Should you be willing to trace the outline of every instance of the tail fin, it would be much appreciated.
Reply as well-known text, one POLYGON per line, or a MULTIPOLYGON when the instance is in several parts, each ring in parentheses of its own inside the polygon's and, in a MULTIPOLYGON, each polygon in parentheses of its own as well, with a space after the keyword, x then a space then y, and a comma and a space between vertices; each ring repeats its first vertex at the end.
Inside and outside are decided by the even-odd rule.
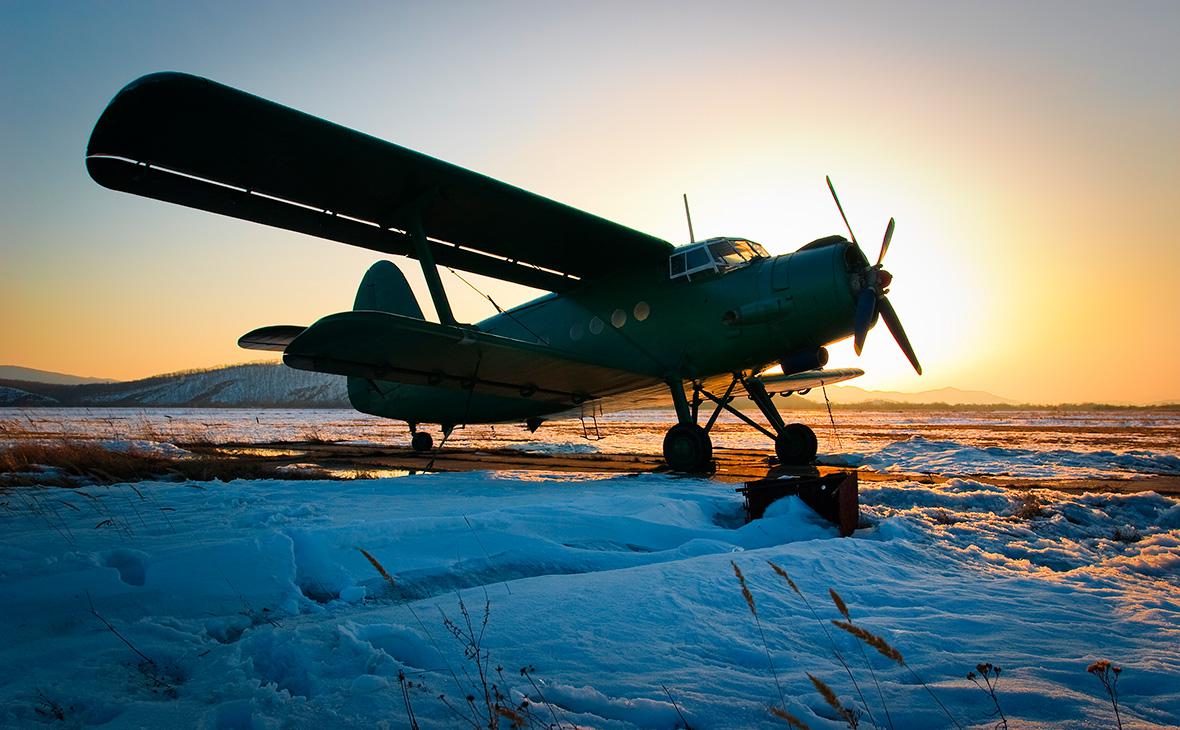
POLYGON ((422 311, 405 277, 397 266, 389 261, 382 260, 372 265, 363 277, 354 301, 354 310, 381 311, 420 319, 424 319, 422 311))
MULTIPOLYGON (((422 311, 405 277, 397 266, 390 261, 382 260, 372 265, 362 279, 354 301, 354 310, 381 311, 425 320, 422 311)), ((371 380, 350 376, 347 380, 348 397, 353 407, 359 411, 379 415, 383 412, 382 407, 402 386, 390 383, 379 386, 371 380)))

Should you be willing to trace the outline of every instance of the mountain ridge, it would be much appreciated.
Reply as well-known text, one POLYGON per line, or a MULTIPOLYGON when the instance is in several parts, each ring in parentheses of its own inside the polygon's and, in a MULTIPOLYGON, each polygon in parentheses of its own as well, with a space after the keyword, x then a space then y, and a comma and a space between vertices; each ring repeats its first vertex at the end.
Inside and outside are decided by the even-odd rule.
POLYGON ((118 382, 113 379, 81 376, 14 365, 0 365, 0 380, 15 380, 50 384, 65 385, 97 383, 109 383, 118 382))

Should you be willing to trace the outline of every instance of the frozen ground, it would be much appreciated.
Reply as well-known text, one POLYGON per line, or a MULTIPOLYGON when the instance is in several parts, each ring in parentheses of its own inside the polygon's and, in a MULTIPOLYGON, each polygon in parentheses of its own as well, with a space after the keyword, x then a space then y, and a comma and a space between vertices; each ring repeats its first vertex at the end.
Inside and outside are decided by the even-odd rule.
MULTIPOLYGON (((744 526, 733 486, 695 478, 477 472, 356 481, 153 483, 77 489, 16 489, 0 495, 0 616, 7 640, 0 644, 0 727, 62 726, 251 728, 409 725, 397 674, 411 678, 410 702, 422 727, 463 727, 437 696, 456 702, 479 689, 441 616, 459 617, 460 597, 479 623, 486 600, 491 612, 481 645, 505 671, 498 684, 514 698, 546 699, 537 716, 571 728, 677 727, 680 710, 693 728, 784 727, 766 709, 781 702, 813 728, 841 727, 804 672, 821 676, 849 703, 859 702, 820 625, 766 561, 784 566, 824 621, 838 617, 826 589, 839 590, 857 622, 888 640, 952 712, 949 720, 908 670, 870 651, 884 704, 850 636, 836 636, 879 724, 896 728, 991 727, 990 701, 964 677, 979 661, 1003 666, 999 698, 1013 727, 1113 727, 1111 708, 1087 664, 1104 657, 1124 667, 1119 686, 1124 727, 1176 727, 1180 716, 1180 502, 1158 495, 1019 493, 964 478, 933 487, 903 480, 862 484, 863 528, 845 540, 794 499, 778 502, 765 519, 744 526), (729 561, 741 566, 756 601, 766 645, 745 604, 729 561), (392 576, 389 584, 360 550, 367 550, 392 576), (536 688, 518 669, 533 665, 536 688)), ((847 437, 837 459, 926 471, 992 460, 995 470, 1054 470, 1083 457, 1099 460, 1082 466, 1131 473, 1175 469, 1174 423, 1126 428, 1123 446, 1083 433, 1063 449, 1043 434, 1003 447, 946 430, 957 425, 923 423, 858 451, 847 437)), ((280 423, 228 412, 172 414, 172 420, 206 418, 266 441, 280 423)), ((93 426, 79 436, 125 440, 152 435, 93 426)), ((610 445, 571 437, 548 442, 551 449, 610 445)), ((346 414, 321 411, 321 437, 346 414)), ((639 427, 605 438, 638 441, 639 427)), ((150 442, 183 441, 157 430, 150 442)))
MULTIPOLYGON (((788 412, 789 418, 806 422, 818 432, 820 453, 828 464, 865 466, 880 471, 970 476, 991 475, 1036 478, 1127 477, 1144 474, 1180 474, 1180 412, 1165 410, 1129 411, 849 411, 840 410, 830 422, 826 413, 813 411, 788 412)), ((25 438, 121 439, 183 445, 188 442, 249 444, 321 440, 358 444, 409 446, 406 424, 343 410, 154 409, 0 409, 0 443, 25 438)), ((659 410, 627 412, 544 424, 535 435, 514 425, 472 426, 455 430, 448 443, 459 448, 504 447, 544 453, 658 453, 671 415, 659 410)), ((770 449, 770 441, 728 414, 722 414, 713 432, 715 448, 770 449)))

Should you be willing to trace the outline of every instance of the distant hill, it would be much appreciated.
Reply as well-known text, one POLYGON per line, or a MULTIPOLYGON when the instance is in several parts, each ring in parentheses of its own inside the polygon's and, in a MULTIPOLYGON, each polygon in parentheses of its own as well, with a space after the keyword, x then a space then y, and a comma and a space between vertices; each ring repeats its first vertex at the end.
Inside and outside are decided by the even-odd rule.
POLYGON ((19 388, 0 386, 0 407, 29 407, 36 406, 57 405, 57 402, 51 398, 26 391, 19 388))
POLYGON ((109 383, 117 381, 108 379, 78 376, 11 365, 0 365, 0 381, 15 380, 40 383, 67 385, 90 383, 109 383))
MULTIPOLYGON (((160 375, 128 382, 102 381, 11 366, 0 366, 0 373, 20 372, 83 381, 75 384, 0 377, 0 407, 245 407, 268 408, 351 408, 347 395, 346 378, 292 369, 280 363, 254 363, 160 375)), ((916 392, 880 391, 840 385, 827 388, 828 397, 836 408, 873 408, 898 410, 910 407, 996 408, 1001 409, 1026 407, 1018 402, 983 391, 946 388, 916 392)), ((785 410, 812 410, 825 408, 822 392, 817 389, 807 395, 775 399, 776 405, 785 410)), ((1072 403, 1072 407, 1132 407, 1125 404, 1105 405, 1072 403)), ((753 410, 755 405, 741 397, 734 405, 744 410, 753 410)), ((671 401, 657 398, 648 407, 671 408, 671 401)), ((1146 407, 1178 408, 1174 401, 1166 401, 1146 407)))
MULTIPOLYGON (((952 387, 909 393, 905 392, 866 390, 856 386, 833 386, 828 388, 828 397, 834 403, 850 405, 856 404, 877 403, 929 404, 942 403, 953 405, 1010 405, 1016 402, 984 391, 972 390, 964 390, 952 387)), ((811 401, 823 403, 823 394, 817 390, 804 397, 811 401)))
POLYGON ((181 372, 125 382, 87 383, 70 385, 16 380, 0 380, 0 405, 36 406, 207 407, 345 408, 349 408, 345 378, 292 369, 278 363, 239 364, 208 370, 181 372))

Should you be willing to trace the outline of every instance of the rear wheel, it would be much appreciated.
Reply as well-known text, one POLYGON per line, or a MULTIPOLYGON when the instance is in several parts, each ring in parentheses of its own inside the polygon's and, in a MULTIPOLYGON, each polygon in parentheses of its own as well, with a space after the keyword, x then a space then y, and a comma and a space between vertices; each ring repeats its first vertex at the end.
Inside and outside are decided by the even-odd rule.
POLYGON ((799 466, 809 464, 814 461, 817 453, 817 439, 813 430, 801 423, 793 423, 787 425, 775 441, 775 451, 780 463, 789 466, 799 466))
POLYGON ((668 430, 663 443, 663 450, 665 461, 672 470, 681 472, 698 473, 706 471, 712 460, 712 444, 708 433, 697 424, 679 424, 668 430))
POLYGON ((429 451, 433 445, 433 438, 428 432, 418 431, 412 435, 411 445, 414 451, 421 452, 429 451))

